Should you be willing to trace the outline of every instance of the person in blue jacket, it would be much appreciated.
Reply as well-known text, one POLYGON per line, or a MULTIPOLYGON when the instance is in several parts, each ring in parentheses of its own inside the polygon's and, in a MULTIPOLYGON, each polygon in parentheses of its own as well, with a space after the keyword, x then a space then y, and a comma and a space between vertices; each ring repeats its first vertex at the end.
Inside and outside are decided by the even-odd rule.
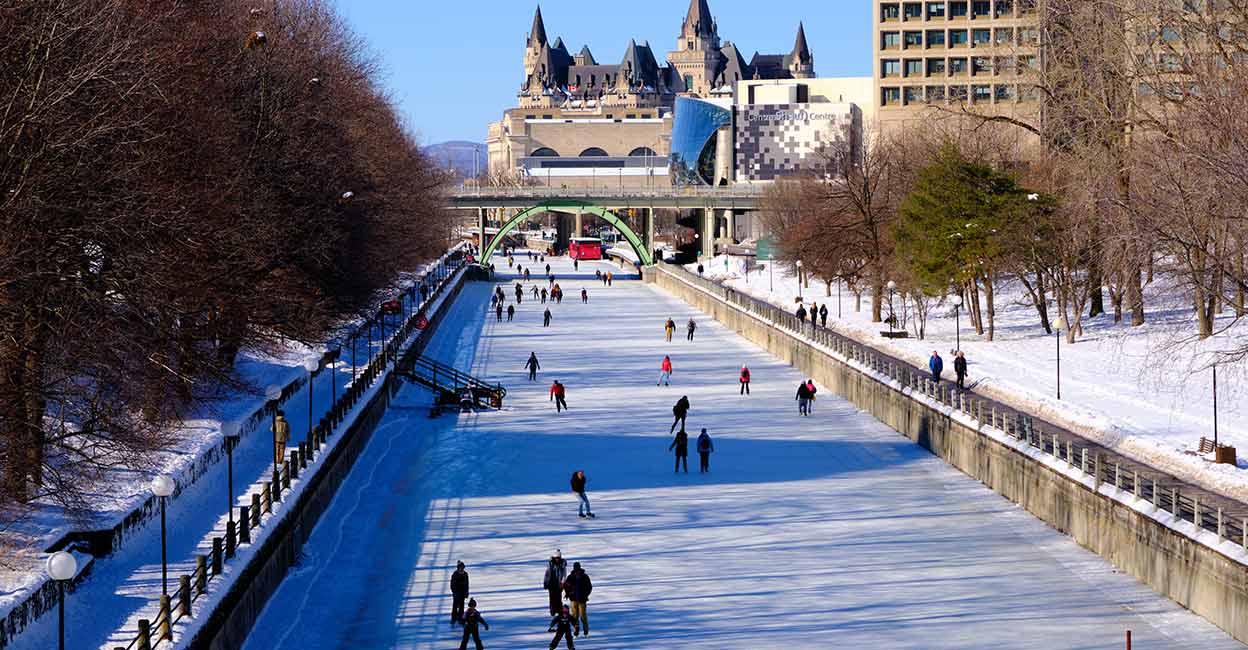
POLYGON ((934 351, 929 361, 929 368, 934 382, 940 382, 943 369, 943 360, 937 351, 934 351))

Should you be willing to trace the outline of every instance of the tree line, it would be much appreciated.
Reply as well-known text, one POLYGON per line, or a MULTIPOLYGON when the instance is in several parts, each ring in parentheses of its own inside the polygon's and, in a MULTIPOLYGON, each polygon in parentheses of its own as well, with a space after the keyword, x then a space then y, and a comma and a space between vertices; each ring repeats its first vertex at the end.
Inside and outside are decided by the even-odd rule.
POLYGON ((290 340, 316 345, 369 305, 405 269, 444 250, 451 233, 438 208, 445 177, 424 157, 377 80, 377 64, 324 0, 181 1, 175 0, 0 0, 0 259, 0 509, 12 514, 20 504, 47 497, 73 508, 82 504, 83 487, 112 467, 144 467, 149 451, 167 448, 181 419, 239 386, 234 360, 245 350, 270 350, 290 340))
MULTIPOLYGON (((843 281, 859 295, 873 296, 874 321, 883 320, 880 306, 890 279, 907 299, 916 332, 921 334, 927 308, 960 295, 973 327, 990 341, 995 335, 996 288, 1006 279, 1018 282, 1036 313, 1036 327, 1050 333, 1060 317, 1069 343, 1077 342, 1088 319, 1104 316, 1135 326, 1146 323, 1145 287, 1156 284, 1156 296, 1181 296, 1193 320, 1192 340, 1208 338, 1246 314, 1245 243, 1248 238, 1248 108, 1248 1, 1166 2, 1155 0, 1041 0, 1037 5, 1043 63, 1019 74, 1035 101, 1030 110, 994 111, 972 102, 932 105, 919 126, 869 133, 856 165, 842 145, 828 145, 825 176, 793 179, 769 190, 763 216, 787 261, 804 260, 804 270, 826 282, 843 281)), ((1227 357, 1244 358, 1248 344, 1237 344, 1227 357)))

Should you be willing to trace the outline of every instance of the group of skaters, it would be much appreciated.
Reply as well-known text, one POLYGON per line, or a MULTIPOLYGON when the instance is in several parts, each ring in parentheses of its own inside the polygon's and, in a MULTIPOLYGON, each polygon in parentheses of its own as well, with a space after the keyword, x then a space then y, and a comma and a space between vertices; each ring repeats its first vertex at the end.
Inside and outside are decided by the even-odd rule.
MULTIPOLYGON (((588 601, 593 589, 592 580, 579 561, 573 563, 570 572, 560 549, 556 549, 547 562, 541 588, 548 593, 547 611, 551 618, 546 632, 554 634, 549 647, 554 650, 563 640, 569 650, 574 650, 574 637, 590 634, 588 611, 588 601)), ((461 625, 463 629, 460 650, 467 650, 469 641, 473 642, 477 650, 483 650, 484 646, 479 633, 483 627, 487 632, 490 626, 477 608, 477 601, 470 597, 470 580, 464 562, 460 561, 449 579, 452 597, 451 626, 461 625)))
MULTIPOLYGON (((664 327, 665 337, 667 342, 671 342, 675 331, 677 327, 675 321, 670 318, 665 321, 664 327)), ((696 321, 691 317, 686 324, 687 337, 687 341, 693 341, 697 326, 696 321)))

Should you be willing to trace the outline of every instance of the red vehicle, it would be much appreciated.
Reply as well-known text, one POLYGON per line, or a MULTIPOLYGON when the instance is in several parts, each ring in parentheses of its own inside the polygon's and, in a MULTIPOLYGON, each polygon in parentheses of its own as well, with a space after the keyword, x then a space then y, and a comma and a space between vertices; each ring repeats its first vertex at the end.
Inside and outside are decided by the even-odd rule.
POLYGON ((603 244, 602 239, 581 237, 582 238, 572 238, 569 243, 569 250, 568 254, 570 258, 578 260, 598 260, 602 259, 603 244))

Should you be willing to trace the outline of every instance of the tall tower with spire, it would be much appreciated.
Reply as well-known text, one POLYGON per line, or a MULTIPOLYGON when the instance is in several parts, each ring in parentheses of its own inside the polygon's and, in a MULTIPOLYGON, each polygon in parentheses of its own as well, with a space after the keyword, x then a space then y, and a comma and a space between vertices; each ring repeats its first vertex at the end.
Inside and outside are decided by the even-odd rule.
POLYGON ((808 46, 803 23, 799 22, 799 27, 793 51, 786 58, 787 68, 794 79, 808 79, 815 78, 813 55, 808 46))
POLYGON ((548 41, 541 10, 539 5, 536 10, 531 29, 527 35, 524 62, 526 85, 530 84, 534 78, 535 73, 539 72, 539 67, 544 57, 542 52, 548 47, 548 41))
POLYGON ((676 49, 668 54, 668 59, 676 71, 684 87, 684 92, 704 97, 709 96, 715 78, 722 61, 721 45, 717 27, 706 0, 691 0, 687 15, 683 23, 676 49))

